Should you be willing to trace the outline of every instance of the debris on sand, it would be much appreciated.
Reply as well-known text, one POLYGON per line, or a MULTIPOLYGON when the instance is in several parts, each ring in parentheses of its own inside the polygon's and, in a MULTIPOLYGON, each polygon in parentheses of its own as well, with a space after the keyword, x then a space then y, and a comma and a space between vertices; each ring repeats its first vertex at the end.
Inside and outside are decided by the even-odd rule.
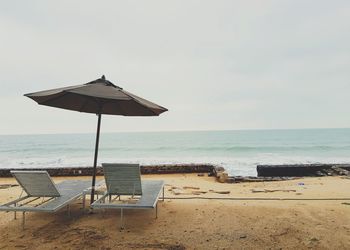
POLYGON ((230 191, 218 191, 210 189, 209 192, 220 194, 230 194, 230 191))
POLYGON ((197 187, 189 186, 184 186, 183 189, 193 189, 198 190, 201 188, 197 187))
POLYGON ((13 187, 20 186, 17 184, 1 184, 0 187, 0 189, 5 189, 13 187))
POLYGON ((292 189, 258 189, 254 188, 256 189, 252 189, 250 190, 254 193, 264 192, 262 193, 278 192, 296 192, 296 190, 292 189))

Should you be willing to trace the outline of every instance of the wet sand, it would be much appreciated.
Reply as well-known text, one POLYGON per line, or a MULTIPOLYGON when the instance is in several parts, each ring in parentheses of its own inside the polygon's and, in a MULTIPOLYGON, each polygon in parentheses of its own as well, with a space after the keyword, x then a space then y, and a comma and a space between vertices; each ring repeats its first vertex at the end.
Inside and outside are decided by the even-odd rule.
MULTIPOLYGON (((107 211, 97 210, 91 214, 81 212, 82 200, 75 202, 71 209, 71 216, 67 215, 65 209, 53 214, 29 213, 26 217, 26 230, 21 229, 21 214, 15 221, 12 213, 1 212, 0 223, 0 249, 282 249, 350 249, 350 200, 327 200, 327 198, 350 198, 350 179, 342 177, 301 178, 296 180, 272 182, 228 184, 217 183, 213 177, 199 177, 195 174, 171 174, 169 175, 144 175, 143 179, 161 179, 165 181, 165 195, 168 199, 159 202, 158 219, 155 219, 155 210, 129 210, 125 212, 126 230, 119 230, 120 219, 118 210, 107 211), (272 200, 258 200, 263 198, 272 200)), ((18 197, 21 189, 17 187, 0 189, 0 204, 18 197)), ((13 178, 0 178, 0 185, 17 183, 13 178)), ((55 183, 66 179, 89 179, 89 177, 74 177, 64 178, 54 178, 55 183)))

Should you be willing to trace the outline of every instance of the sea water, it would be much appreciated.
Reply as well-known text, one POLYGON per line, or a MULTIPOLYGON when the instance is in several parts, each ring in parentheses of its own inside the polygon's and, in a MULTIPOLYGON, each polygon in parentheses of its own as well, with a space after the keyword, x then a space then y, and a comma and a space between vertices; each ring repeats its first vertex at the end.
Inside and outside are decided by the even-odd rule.
MULTIPOLYGON (((98 163, 111 162, 139 163, 144 165, 155 164, 209 163, 223 166, 232 175, 256 175, 256 165, 261 164, 285 164, 308 163, 350 163, 350 129, 301 129, 299 130, 246 130, 224 131, 196 131, 174 132, 144 132, 122 133, 101 133, 98 163)), ((74 167, 81 166, 92 166, 95 146, 95 134, 54 134, 50 135, 0 135, 0 168, 74 167)))

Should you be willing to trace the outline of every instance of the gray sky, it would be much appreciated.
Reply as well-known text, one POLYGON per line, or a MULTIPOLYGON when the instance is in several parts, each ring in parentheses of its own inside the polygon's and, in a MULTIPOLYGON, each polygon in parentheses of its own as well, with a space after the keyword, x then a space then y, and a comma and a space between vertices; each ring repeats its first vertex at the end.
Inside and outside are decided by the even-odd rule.
POLYGON ((25 93, 83 83, 99 78, 103 73, 111 81, 129 91, 168 108, 167 112, 158 117, 138 117, 104 116, 102 122, 102 132, 133 131, 289 128, 340 127, 350 127, 349 99, 350 101, 350 1, 292 0, 218 1, 190 0, 178 1, 1 1, 0 6, 0 77, 1 90, 0 94, 1 134, 95 132, 97 119, 95 115, 57 109, 38 105, 28 98, 22 97, 25 93))

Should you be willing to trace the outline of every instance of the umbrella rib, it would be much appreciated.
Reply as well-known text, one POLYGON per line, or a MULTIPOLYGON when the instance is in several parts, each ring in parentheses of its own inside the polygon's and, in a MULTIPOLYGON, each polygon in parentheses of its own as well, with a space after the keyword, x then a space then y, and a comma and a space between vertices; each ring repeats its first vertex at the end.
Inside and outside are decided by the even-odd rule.
POLYGON ((94 101, 98 106, 100 106, 100 102, 94 97, 80 94, 76 93, 74 93, 67 91, 63 91, 63 94, 58 96, 51 99, 49 99, 43 102, 38 103, 42 105, 46 105, 51 106, 47 103, 54 101, 59 100, 59 99, 64 97, 68 94, 70 94, 79 96, 83 97, 87 99, 84 103, 80 108, 79 111, 82 112, 82 110, 87 104, 89 99, 90 100, 94 101))
POLYGON ((97 105, 101 104, 96 100, 96 98, 83 95, 75 94, 81 96, 86 97, 86 99, 84 103, 83 103, 79 109, 79 112, 83 112, 81 111, 85 108, 89 101, 90 100, 95 101, 97 105))
POLYGON ((107 104, 113 104, 118 105, 118 107, 121 111, 122 114, 120 115, 126 116, 126 113, 120 104, 121 100, 116 101, 114 100, 105 99, 105 101, 103 102, 101 106, 101 111, 104 105, 105 106, 107 104))
POLYGON ((124 91, 122 92, 133 100, 138 104, 143 107, 144 107, 150 111, 157 116, 159 116, 159 114, 158 114, 150 108, 144 105, 135 98, 128 94, 124 91))
POLYGON ((81 105, 80 109, 79 107, 79 112, 82 112, 83 108, 84 109, 88 102, 88 100, 87 100, 82 104, 84 105, 81 105))
POLYGON ((55 101, 67 95, 69 93, 65 91, 64 90, 62 95, 59 95, 51 99, 46 100, 42 102, 38 102, 39 104, 44 105, 49 105, 46 103, 52 102, 50 101, 55 101))

